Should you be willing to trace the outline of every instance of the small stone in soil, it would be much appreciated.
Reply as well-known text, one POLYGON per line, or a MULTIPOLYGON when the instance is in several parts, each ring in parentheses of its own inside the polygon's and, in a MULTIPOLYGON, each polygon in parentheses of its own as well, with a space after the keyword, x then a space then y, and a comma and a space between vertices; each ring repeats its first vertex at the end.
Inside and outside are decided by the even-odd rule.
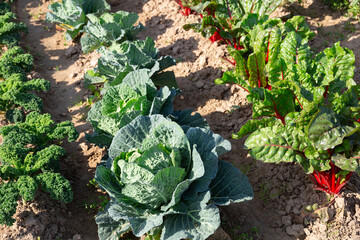
POLYGON ((287 227, 291 225, 292 223, 291 218, 292 220, 291 216, 283 216, 282 219, 281 218, 283 224, 287 227))
POLYGON ((200 89, 201 88, 206 84, 204 82, 200 80, 201 81, 197 81, 196 83, 196 87, 200 89))
POLYGON ((81 240, 82 239, 80 234, 77 234, 73 236, 73 240, 81 240))
POLYGON ((25 222, 25 226, 27 227, 31 227, 35 225, 36 225, 36 220, 32 214, 30 217, 26 218, 25 222))
POLYGON ((304 229, 303 225, 297 224, 295 224, 286 228, 286 232, 288 235, 295 236, 303 235, 304 233, 304 229))

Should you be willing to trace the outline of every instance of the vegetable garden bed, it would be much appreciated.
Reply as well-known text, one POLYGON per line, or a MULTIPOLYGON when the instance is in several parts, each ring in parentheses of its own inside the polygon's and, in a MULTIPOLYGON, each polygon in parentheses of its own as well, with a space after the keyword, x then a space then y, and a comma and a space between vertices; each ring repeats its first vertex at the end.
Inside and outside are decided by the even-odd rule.
MULTIPOLYGON (((230 162, 248 176, 255 192, 254 200, 221 208, 222 231, 217 231, 213 239, 251 239, 303 239, 353 239, 358 236, 360 212, 359 178, 354 174, 341 196, 329 208, 325 207, 312 214, 306 206, 327 203, 325 194, 313 190, 313 183, 298 165, 288 164, 273 165, 253 160, 243 148, 245 139, 237 140, 231 139, 231 133, 237 132, 244 123, 251 118, 251 107, 246 99, 246 92, 238 86, 215 85, 214 80, 221 77, 222 73, 233 66, 221 58, 227 56, 225 47, 214 44, 192 31, 183 31, 182 26, 186 23, 198 21, 199 16, 191 15, 187 18, 179 13, 179 8, 175 1, 163 0, 152 0, 148 1, 122 1, 111 8, 113 12, 120 10, 139 13, 139 21, 147 28, 137 36, 144 40, 146 36, 152 37, 162 56, 171 55, 177 60, 177 65, 169 69, 174 71, 182 95, 174 100, 175 109, 192 108, 202 115, 210 124, 211 130, 229 140, 232 145, 232 151, 223 155, 222 159, 230 162)), ((30 32, 21 41, 21 45, 35 57, 35 70, 32 74, 41 76, 50 81, 52 85, 50 93, 43 94, 45 112, 51 113, 56 121, 71 120, 81 134, 78 142, 62 144, 70 156, 61 165, 65 176, 70 180, 74 193, 74 202, 65 205, 53 200, 48 196, 38 192, 35 200, 18 206, 15 225, 11 227, 0 227, 0 237, 6 239, 33 239, 37 237, 41 239, 97 239, 97 227, 93 218, 103 199, 98 197, 103 195, 87 184, 93 178, 95 169, 103 154, 104 150, 86 143, 84 133, 90 131, 90 124, 85 121, 88 109, 86 101, 92 93, 84 89, 83 76, 86 71, 96 66, 99 55, 95 52, 88 55, 81 54, 80 46, 63 40, 63 32, 56 31, 53 25, 43 22, 49 2, 25 1, 18 0, 13 5, 18 18, 28 26, 30 32)), ((317 34, 310 44, 315 50, 320 51, 341 39, 341 45, 353 50, 356 58, 355 80, 359 82, 360 77, 359 22, 346 23, 348 19, 330 9, 321 2, 304 1, 301 5, 293 3, 286 7, 278 9, 272 16, 282 16, 292 12, 306 16, 307 23, 317 34)))

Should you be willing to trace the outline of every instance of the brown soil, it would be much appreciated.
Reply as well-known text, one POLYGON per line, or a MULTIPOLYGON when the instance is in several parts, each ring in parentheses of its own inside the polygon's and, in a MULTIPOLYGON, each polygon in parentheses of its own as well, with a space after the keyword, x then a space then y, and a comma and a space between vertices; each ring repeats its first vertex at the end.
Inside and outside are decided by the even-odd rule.
MULTIPOLYGON (((232 142, 232 151, 223 156, 223 159, 232 163, 248 176, 255 192, 255 198, 251 201, 221 208, 223 225, 211 239, 282 239, 360 239, 360 197, 359 193, 360 183, 358 176, 353 176, 343 193, 328 208, 327 204, 315 214, 309 214, 304 211, 305 206, 316 203, 320 205, 327 202, 325 194, 313 190, 313 186, 310 180, 299 166, 292 164, 267 164, 253 160, 243 148, 244 139, 232 141, 230 133, 235 132, 252 116, 251 106, 246 102, 246 92, 235 86, 220 86, 214 84, 214 80, 232 66, 221 58, 226 55, 226 48, 212 43, 193 31, 186 32, 181 27, 186 23, 199 21, 197 16, 184 17, 179 12, 179 8, 173 0, 122 0, 119 4, 113 7, 113 11, 122 10, 139 13, 139 21, 147 27, 139 36, 143 40, 147 35, 153 38, 162 55, 170 55, 178 59, 178 64, 172 68, 183 94, 175 102, 176 109, 192 108, 206 118, 214 132, 220 134, 232 142)), ((84 207, 100 200, 101 193, 87 184, 93 177, 95 169, 105 150, 87 144, 84 139, 84 133, 90 131, 90 126, 85 120, 88 109, 86 101, 90 94, 83 86, 83 76, 86 71, 96 66, 98 57, 96 53, 86 55, 82 54, 78 43, 68 43, 63 38, 63 32, 56 30, 54 26, 43 21, 50 2, 35 0, 17 0, 13 6, 20 20, 26 23, 30 32, 22 40, 23 47, 32 53, 35 58, 35 70, 32 76, 40 76, 52 82, 52 88, 48 93, 42 94, 45 104, 45 112, 50 112, 56 121, 71 120, 81 134, 78 142, 64 144, 69 156, 62 163, 62 172, 71 181, 74 192, 74 202, 65 205, 53 200, 47 195, 39 192, 35 200, 24 204, 20 201, 16 217, 16 223, 11 227, 0 226, 0 239, 66 239, 97 239, 97 227, 94 220, 95 211, 84 207)), ((350 48, 356 56, 360 56, 360 25, 358 21, 351 21, 341 12, 334 12, 320 1, 304 0, 302 4, 292 3, 276 11, 272 16, 282 16, 291 12, 297 15, 305 15, 310 27, 318 34, 310 43, 315 51, 319 51, 341 39, 341 45, 350 48)), ((355 80, 359 82, 360 57, 356 59, 355 80)), ((130 234, 122 239, 132 238, 130 234)))

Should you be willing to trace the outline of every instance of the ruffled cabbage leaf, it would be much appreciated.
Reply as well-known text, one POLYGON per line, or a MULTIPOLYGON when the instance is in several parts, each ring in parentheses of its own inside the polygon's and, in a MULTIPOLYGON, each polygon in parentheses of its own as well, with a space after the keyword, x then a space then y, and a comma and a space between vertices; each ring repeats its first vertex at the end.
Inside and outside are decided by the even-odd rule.
POLYGON ((149 116, 139 116, 117 132, 109 149, 109 158, 106 164, 98 166, 95 177, 100 187, 106 190, 112 199, 103 212, 99 212, 96 218, 98 225, 100 239, 114 239, 130 229, 137 237, 146 234, 153 236, 157 236, 161 239, 182 239, 186 238, 199 239, 205 239, 215 231, 220 225, 220 218, 219 211, 216 205, 227 205, 233 202, 240 202, 252 199, 253 193, 252 188, 247 179, 240 171, 230 164, 218 159, 220 155, 230 150, 230 143, 208 130, 200 128, 190 128, 185 131, 176 123, 165 118, 161 115, 153 115, 149 116))

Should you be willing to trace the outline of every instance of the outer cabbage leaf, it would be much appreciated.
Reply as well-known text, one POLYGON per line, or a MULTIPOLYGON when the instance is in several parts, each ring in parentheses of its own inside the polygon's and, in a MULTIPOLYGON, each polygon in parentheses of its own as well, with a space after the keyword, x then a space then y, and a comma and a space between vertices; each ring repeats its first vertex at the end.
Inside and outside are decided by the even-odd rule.
POLYGON ((220 218, 219 209, 215 205, 211 204, 207 204, 211 196, 210 191, 200 194, 195 198, 188 201, 184 201, 184 204, 174 207, 174 209, 179 211, 179 213, 170 215, 165 218, 163 230, 161 237, 162 240, 170 240, 185 239, 187 238, 199 240, 201 239, 205 239, 211 235, 220 225, 220 218))
POLYGON ((254 194, 252 187, 246 176, 239 171, 239 170, 229 163, 222 160, 219 160, 218 172, 215 178, 210 185, 211 196, 211 200, 214 204, 222 206, 227 205, 231 203, 236 203, 248 200, 251 200, 254 194))
POLYGON ((151 38, 147 38, 145 41, 127 42, 117 45, 116 45, 109 49, 102 47, 98 49, 101 55, 98 61, 98 65, 95 71, 89 72, 85 77, 85 85, 88 86, 93 83, 100 84, 98 83, 106 82, 101 94, 103 94, 112 86, 120 84, 126 76, 128 74, 139 69, 147 69, 151 78, 155 81, 162 83, 161 86, 166 86, 170 87, 177 86, 174 76, 167 74, 163 70, 176 64, 175 60, 172 57, 168 56, 158 58, 157 49, 154 48, 154 43, 151 38))
POLYGON ((96 49, 101 46, 105 46, 108 47, 115 43, 120 43, 126 40, 135 40, 135 36, 138 31, 142 28, 142 25, 134 26, 134 25, 138 19, 138 15, 135 13, 130 13, 123 11, 119 11, 115 13, 105 13, 101 16, 99 18, 92 14, 88 14, 87 16, 90 20, 84 28, 85 33, 80 40, 83 52, 87 53, 96 49))
POLYGON ((56 2, 50 5, 49 6, 49 11, 46 15, 46 21, 58 23, 60 24, 60 26, 66 29, 66 40, 70 41, 76 37, 82 29, 86 23, 87 19, 86 15, 92 13, 98 15, 107 10, 110 10, 110 5, 104 0, 63 0, 62 3, 56 2))
POLYGON ((95 220, 98 226, 98 231, 99 239, 102 240, 118 240, 121 236, 124 232, 125 233, 130 230, 130 226, 128 222, 119 220, 120 221, 116 221, 111 218, 109 212, 108 212, 110 205, 111 207, 111 202, 106 205, 106 206, 104 211, 100 211, 97 215, 95 220))
POLYGON ((67 30, 66 35, 66 40, 70 41, 76 37, 84 25, 86 21, 86 14, 81 7, 83 0, 63 0, 63 3, 56 2, 50 5, 49 6, 49 11, 46 15, 46 21, 59 23, 61 27, 65 28, 67 30))

